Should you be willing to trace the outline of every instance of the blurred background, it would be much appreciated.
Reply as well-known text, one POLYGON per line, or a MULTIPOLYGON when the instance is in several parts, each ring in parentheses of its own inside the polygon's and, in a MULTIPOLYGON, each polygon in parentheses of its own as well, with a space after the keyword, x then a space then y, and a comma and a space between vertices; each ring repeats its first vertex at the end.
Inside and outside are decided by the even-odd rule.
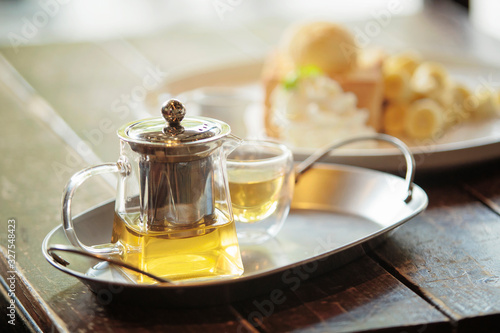
MULTIPOLYGON (((150 96, 163 92, 166 84, 181 73, 237 62, 259 62, 277 46, 285 30, 294 23, 322 19, 341 23, 350 29, 361 47, 379 47, 389 50, 414 50, 441 59, 458 59, 462 63, 480 63, 496 68, 500 67, 500 23, 496 15, 500 2, 495 0, 354 0, 346 2, 320 0, 302 1, 234 0, 177 1, 89 0, 0 0, 0 98, 5 106, 15 102, 18 108, 50 128, 78 153, 70 170, 90 164, 114 160, 118 155, 118 140, 114 130, 126 122, 154 113, 143 107, 150 96)), ((61 181, 70 177, 69 169, 57 175, 61 181)), ((4 106, 0 112, 5 113, 13 109, 4 106)), ((259 73, 252 73, 258 79, 259 73)))
MULTIPOLYGON (((341 23, 352 31, 360 47, 380 47, 389 51, 414 50, 439 59, 455 59, 464 64, 479 63, 496 68, 500 67, 500 23, 496 15, 500 2, 495 0, 355 0, 343 2, 322 0, 300 1, 236 0, 175 1, 91 0, 0 0, 0 99, 4 106, 0 112, 5 113, 18 108, 52 130, 77 152, 74 165, 57 175, 62 182, 78 167, 115 159, 118 155, 118 140, 114 130, 126 122, 156 113, 143 107, 150 96, 165 92, 166 83, 184 73, 237 62, 259 62, 277 46, 285 30, 294 23, 322 19, 341 23), (17 108, 5 106, 15 102, 17 108)), ((260 73, 253 73, 256 79, 260 73)))
MULTIPOLYGON (((141 38, 172 31, 196 34, 207 33, 219 35, 221 39, 231 43, 242 52, 251 55, 261 52, 275 43, 285 26, 292 22, 307 20, 324 19, 352 24, 378 18, 382 28, 384 28, 385 13, 392 6, 399 8, 387 19, 408 21, 408 25, 414 30, 413 19, 426 10, 443 17, 442 28, 451 27, 450 18, 445 18, 455 11, 461 11, 463 16, 467 16, 475 29, 489 37, 500 38, 500 25, 495 15, 499 12, 500 4, 495 0, 357 0, 342 3, 322 0, 302 1, 228 0, 182 1, 87 0, 1 0, 0 5, 0 43, 7 46, 70 42, 101 41, 120 38, 133 39, 141 38)), ((397 38, 406 34, 404 30, 399 32, 392 29, 383 29, 381 36, 375 40, 396 46, 405 42, 397 38)), ((451 46, 454 41, 444 41, 446 46, 451 46)), ((427 32, 419 30, 414 33, 423 35, 427 32)))

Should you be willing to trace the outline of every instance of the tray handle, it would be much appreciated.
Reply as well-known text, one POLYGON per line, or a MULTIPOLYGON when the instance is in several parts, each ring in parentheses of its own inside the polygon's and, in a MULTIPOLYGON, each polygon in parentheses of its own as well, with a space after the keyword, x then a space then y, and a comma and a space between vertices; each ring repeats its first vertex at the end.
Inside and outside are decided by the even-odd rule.
POLYGON ((340 147, 354 142, 371 140, 384 141, 389 143, 395 146, 403 153, 406 163, 405 187, 407 191, 405 195, 404 202, 409 203, 412 197, 414 174, 415 176, 415 160, 407 145, 399 139, 386 134, 377 134, 371 135, 349 138, 349 139, 339 141, 320 149, 311 155, 297 166, 296 170, 295 179, 296 181, 316 163, 326 156, 332 151, 340 147))
POLYGON ((83 251, 72 247, 60 244, 56 244, 47 248, 47 252, 52 258, 56 262, 61 265, 65 267, 69 265, 70 263, 54 252, 57 251, 72 253, 80 255, 99 260, 108 262, 114 265, 120 266, 125 268, 147 276, 161 283, 174 284, 169 280, 165 279, 144 271, 135 267, 119 261, 111 259, 106 256, 83 251))

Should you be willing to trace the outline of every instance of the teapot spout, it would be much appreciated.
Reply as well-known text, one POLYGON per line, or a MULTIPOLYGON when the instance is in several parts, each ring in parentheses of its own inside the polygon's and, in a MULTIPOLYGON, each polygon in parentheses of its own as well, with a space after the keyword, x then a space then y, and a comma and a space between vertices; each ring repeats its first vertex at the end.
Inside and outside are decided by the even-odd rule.
POLYGON ((235 149, 242 144, 243 140, 237 136, 232 134, 228 134, 224 139, 223 147, 224 151, 226 157, 235 149))

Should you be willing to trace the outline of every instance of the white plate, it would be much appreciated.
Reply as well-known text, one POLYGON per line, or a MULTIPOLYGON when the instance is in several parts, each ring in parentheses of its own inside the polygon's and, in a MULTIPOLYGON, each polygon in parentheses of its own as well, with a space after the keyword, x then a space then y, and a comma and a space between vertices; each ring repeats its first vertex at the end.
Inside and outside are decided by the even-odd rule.
MULTIPOLYGON (((226 109, 206 107, 202 111, 190 109, 187 102, 188 111, 218 118, 229 123, 236 134, 245 137, 262 137, 262 101, 263 93, 259 81, 262 66, 262 62, 227 64, 221 66, 170 75, 164 87, 148 96, 148 110, 157 110, 163 101, 172 96, 177 96, 183 100, 195 99, 201 88, 216 89, 235 89, 247 103, 239 103, 229 101, 226 109)), ((426 145, 410 146, 419 172, 437 170, 483 162, 500 157, 500 118, 490 120, 465 123, 448 130, 444 136, 426 145)), ((396 149, 386 147, 370 149, 342 149, 323 161, 366 167, 391 172, 400 172, 405 163, 396 149)), ((500 69, 466 59, 443 59, 433 54, 431 59, 443 64, 454 79, 467 85, 474 91, 484 88, 486 83, 499 90, 498 84, 495 80, 500 80, 500 69)), ((314 149, 292 148, 296 160, 302 160, 312 153, 314 149)))

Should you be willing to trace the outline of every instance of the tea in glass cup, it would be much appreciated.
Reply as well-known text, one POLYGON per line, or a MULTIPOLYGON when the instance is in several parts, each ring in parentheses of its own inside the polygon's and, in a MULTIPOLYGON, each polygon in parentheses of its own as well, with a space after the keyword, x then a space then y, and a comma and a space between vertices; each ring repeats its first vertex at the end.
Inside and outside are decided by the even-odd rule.
POLYGON ((280 230, 289 211, 293 192, 294 180, 292 152, 285 146, 278 143, 263 141, 246 141, 232 152, 228 157, 227 167, 232 210, 236 225, 239 241, 249 243, 260 243, 275 236, 280 230))

